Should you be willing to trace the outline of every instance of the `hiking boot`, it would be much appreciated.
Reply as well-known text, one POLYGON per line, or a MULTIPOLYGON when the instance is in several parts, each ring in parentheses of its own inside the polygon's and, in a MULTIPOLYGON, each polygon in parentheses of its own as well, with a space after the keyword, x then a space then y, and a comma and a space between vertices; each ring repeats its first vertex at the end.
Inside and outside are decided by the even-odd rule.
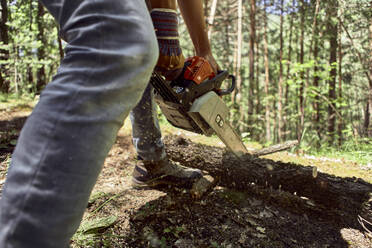
POLYGON ((134 169, 132 176, 132 184, 134 188, 138 188, 153 187, 163 185, 170 185, 190 189, 195 181, 199 179, 203 176, 201 171, 197 169, 190 168, 179 165, 171 161, 167 158, 159 161, 147 161, 139 159, 134 169))

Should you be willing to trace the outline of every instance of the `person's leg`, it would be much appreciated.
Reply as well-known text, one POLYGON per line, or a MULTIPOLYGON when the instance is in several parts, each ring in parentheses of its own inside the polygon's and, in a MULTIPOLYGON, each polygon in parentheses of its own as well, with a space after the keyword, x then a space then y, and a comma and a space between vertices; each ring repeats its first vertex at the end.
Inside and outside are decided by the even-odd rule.
POLYGON ((60 24, 63 36, 69 44, 66 49, 66 55, 55 77, 42 93, 38 104, 24 126, 14 153, 0 203, 0 248, 29 247, 67 247, 70 239, 78 227, 85 209, 91 191, 95 183, 105 158, 115 139, 118 130, 131 109, 136 105, 146 86, 157 59, 158 49, 152 24, 144 0, 44 0, 45 4, 60 24))
POLYGON ((169 160, 167 157, 158 121, 157 114, 156 105, 153 98, 153 87, 149 83, 140 101, 135 108, 131 111, 130 116, 132 124, 132 133, 133 143, 138 155, 138 160, 134 169, 132 180, 133 186, 139 188, 164 184, 173 185, 187 188, 191 188, 194 182, 203 176, 201 170, 181 166, 169 160))
POLYGON ((167 157, 158 121, 157 114, 156 105, 153 98, 153 87, 149 83, 140 101, 135 108, 131 111, 130 116, 132 124, 132 132, 133 144, 137 152, 138 160, 134 169, 132 181, 134 187, 139 187, 156 186, 162 184, 174 185, 188 188, 192 187, 193 183, 202 176, 201 170, 184 167, 170 161, 167 157))
MULTIPOLYGON (((144 93, 139 104, 135 107, 131 113, 133 143, 136 149, 139 159, 133 172, 133 183, 134 187, 153 186, 160 184, 172 184, 184 187, 190 187, 196 179, 200 178, 202 174, 200 170, 183 167, 169 161, 166 155, 157 117, 156 105, 153 99, 153 89, 150 83, 144 93)), ((161 74, 170 80, 182 71, 184 60, 178 38, 178 23, 176 11, 176 0, 150 0, 151 4, 150 10, 152 19, 158 40, 160 54, 155 71, 161 74)))
POLYGON ((130 117, 132 125, 132 136, 133 144, 136 150, 138 156, 142 159, 148 161, 160 161, 166 157, 162 136, 158 121, 157 114, 157 107, 153 99, 153 88, 150 83, 146 89, 140 101, 137 105, 130 113, 130 117))

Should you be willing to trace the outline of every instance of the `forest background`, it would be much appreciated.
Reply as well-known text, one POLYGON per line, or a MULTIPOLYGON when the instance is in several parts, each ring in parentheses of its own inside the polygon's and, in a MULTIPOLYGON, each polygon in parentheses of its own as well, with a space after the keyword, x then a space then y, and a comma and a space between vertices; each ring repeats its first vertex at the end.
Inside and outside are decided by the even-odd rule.
MULTIPOLYGON (((231 120, 245 141, 255 141, 265 144, 276 143, 294 139, 301 141, 301 150, 311 153, 333 153, 341 151, 351 153, 365 162, 372 161, 372 0, 204 0, 206 22, 214 54, 221 67, 236 76, 238 91, 224 99, 231 109, 231 120)), ((51 79, 64 55, 63 48, 65 44, 58 36, 58 27, 51 16, 38 1, 10 0, 1 0, 0 41, 0 101, 7 101, 12 98, 25 99, 34 99, 51 79)), ((180 17, 181 44, 186 57, 194 55, 192 43, 188 37, 184 23, 180 17)))

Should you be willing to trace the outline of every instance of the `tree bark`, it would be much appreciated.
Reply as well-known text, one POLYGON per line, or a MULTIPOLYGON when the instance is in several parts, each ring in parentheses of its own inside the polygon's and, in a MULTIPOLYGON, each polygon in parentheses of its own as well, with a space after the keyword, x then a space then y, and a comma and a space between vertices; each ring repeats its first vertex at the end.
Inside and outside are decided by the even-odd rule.
POLYGON ((56 26, 57 36, 58 45, 60 58, 61 61, 64 57, 64 52, 62 44, 62 40, 60 36, 59 35, 59 28, 60 27, 56 26))
POLYGON ((283 57, 283 12, 284 12, 283 8, 284 8, 283 4, 283 0, 281 0, 280 3, 280 31, 280 36, 279 65, 279 71, 278 92, 278 102, 277 100, 278 108, 278 125, 277 129, 278 133, 277 138, 278 136, 278 142, 280 142, 283 140, 283 136, 282 132, 283 128, 283 109, 282 105, 283 95, 283 61, 282 63, 283 57))
MULTIPOLYGON (((206 171, 216 178, 220 179, 219 185, 240 190, 244 190, 275 202, 277 204, 283 205, 289 209, 294 209, 299 208, 309 210, 314 214, 332 218, 351 226, 359 226, 356 219, 363 209, 365 203, 370 199, 372 190, 372 185, 360 179, 352 178, 341 178, 318 172, 315 167, 306 167, 294 164, 278 162, 272 160, 246 156, 240 160, 230 153, 221 148, 205 146, 197 144, 179 137, 168 137, 165 138, 166 147, 168 156, 174 161, 179 162, 186 166, 200 169, 206 171)), ((371 219, 372 214, 369 210, 369 215, 364 217, 371 219)))
MULTIPOLYGON (((238 14, 237 25, 237 40, 236 49, 237 47, 236 54, 236 72, 237 86, 236 103, 238 104, 239 112, 237 119, 238 118, 240 122, 242 119, 243 113, 242 92, 242 80, 241 69, 242 49, 242 0, 238 0, 238 11, 237 16, 238 14)), ((242 131, 242 126, 239 122, 238 127, 239 125, 239 130, 242 131)))
MULTIPOLYGON (((261 97, 260 90, 259 76, 260 64, 260 53, 259 55, 260 48, 261 36, 259 32, 257 35, 257 37, 255 43, 255 48, 256 52, 255 57, 256 61, 255 62, 255 76, 255 93, 256 97, 255 110, 256 115, 260 120, 261 104, 261 100, 260 95, 261 97)), ((257 137, 259 138, 259 133, 257 137)))
MULTIPOLYGON (((33 69, 34 65, 32 62, 27 64, 27 83, 30 85, 34 86, 34 76, 33 69)), ((33 16, 34 18, 33 11, 33 1, 29 1, 29 31, 31 35, 33 32, 33 16)), ((26 54, 27 57, 33 57, 33 51, 29 49, 27 49, 26 54)), ((31 93, 34 91, 34 87, 30 87, 28 90, 29 93, 31 93)), ((23 91, 25 91, 25 89, 20 89, 23 91)))
MULTIPOLYGON (((343 97, 342 92, 342 79, 343 81, 342 74, 342 61, 343 57, 342 50, 342 32, 341 25, 339 22, 338 35, 338 101, 340 102, 344 101, 342 99, 343 97)), ((337 122, 337 126, 338 142, 338 146, 341 146, 343 142, 343 137, 342 133, 343 127, 343 119, 338 117, 337 122)), ((342 116, 342 107, 339 107, 338 111, 341 116, 342 116)))
MULTIPOLYGON (((287 62, 288 60, 286 76, 286 81, 288 81, 290 75, 290 71, 292 55, 292 44, 293 28, 294 18, 295 12, 296 2, 297 1, 293 0, 292 5, 292 13, 290 13, 289 35, 288 48, 288 55, 287 62)), ((288 125, 287 118, 289 114, 289 110, 288 106, 289 102, 289 84, 287 83, 285 87, 285 92, 284 101, 285 111, 283 121, 283 131, 285 139, 287 139, 287 135, 288 125)))
POLYGON ((367 135, 365 136, 369 137, 369 135, 368 131, 370 123, 371 109, 370 99, 368 99, 366 105, 364 114, 365 112, 365 117, 363 125, 363 129, 364 135, 367 135))
POLYGON ((205 0, 203 1, 204 5, 204 15, 205 17, 209 16, 208 13, 209 0, 205 0))
POLYGON ((213 0, 210 13, 208 20, 208 37, 210 40, 212 33, 214 20, 217 4, 217 0, 213 0))
MULTIPOLYGON (((318 39, 317 38, 316 36, 319 35, 315 32, 318 30, 317 25, 318 25, 317 22, 319 10, 320 0, 316 0, 315 3, 315 7, 313 19, 312 29, 312 33, 311 37, 312 37, 309 48, 309 56, 310 58, 313 54, 313 48, 314 40, 318 39)), ((306 72, 306 84, 308 87, 310 78, 309 75, 309 69, 307 69, 306 72)))
POLYGON ((269 66, 268 42, 267 35, 267 11, 266 9, 267 7, 265 2, 264 17, 264 51, 265 71, 265 84, 264 88, 265 96, 265 126, 266 142, 268 142, 272 140, 271 132, 270 117, 270 108, 269 87, 270 83, 269 66))
MULTIPOLYGON (((372 100, 372 19, 371 17, 369 28, 370 45, 370 49, 369 72, 369 86, 368 101, 367 105, 369 110, 368 115, 365 116, 365 123, 364 128, 367 135, 367 137, 372 137, 372 127, 370 127, 371 122, 371 118, 372 100)), ((372 2, 371 0, 371 4, 372 6, 372 2)))
MULTIPOLYGON (((330 75, 330 79, 328 82, 329 87, 328 90, 328 97, 329 101, 333 104, 336 99, 336 86, 337 68, 335 65, 337 62, 337 54, 338 42, 337 38, 338 30, 338 23, 334 23, 337 19, 338 1, 336 0, 330 0, 330 4, 327 9, 328 15, 327 31, 329 38, 330 50, 329 65, 331 66, 330 75)), ((333 107, 329 105, 328 108, 328 131, 329 143, 331 146, 334 142, 335 133, 336 113, 333 107)))
MULTIPOLYGON (((313 85, 318 92, 319 90, 319 81, 320 79, 318 75, 318 64, 319 42, 319 33, 318 35, 319 30, 317 20, 319 9, 320 0, 316 0, 316 3, 313 24, 313 37, 310 48, 311 48, 310 54, 312 53, 313 58, 315 63, 313 71, 314 76, 313 77, 313 85)), ((315 112, 313 120, 315 128, 319 141, 322 139, 320 121, 321 117, 320 104, 320 98, 318 94, 314 97, 313 107, 315 111, 315 112)), ((318 142, 317 146, 320 146, 320 142, 318 142)))
MULTIPOLYGON (((3 45, 7 45, 9 44, 9 40, 8 27, 6 23, 8 20, 8 11, 7 0, 1 0, 0 5, 1 3, 1 10, 0 31, 0 42, 4 43, 3 44, 3 45)), ((10 82, 8 78, 8 70, 6 66, 2 65, 0 71, 0 91, 4 93, 8 93, 9 91, 10 86, 10 82)), ((4 61, 9 59, 9 50, 7 49, 0 49, 0 60, 4 60, 4 61)))
MULTIPOLYGON (((322 140, 322 135, 320 119, 321 120, 320 100, 320 95, 316 94, 314 100, 314 104, 313 104, 315 112, 314 123, 315 123, 315 127, 318 137, 319 141, 322 140)), ((314 48, 313 55, 315 62, 314 70, 313 85, 315 89, 319 92, 320 91, 319 87, 319 83, 320 79, 318 75, 318 67, 317 63, 319 50, 319 42, 317 37, 314 43, 314 48)))
MULTIPOLYGON (((44 33, 44 23, 43 19, 45 12, 44 8, 40 1, 38 3, 38 11, 36 20, 38 29, 38 32, 37 37, 39 41, 41 41, 42 44, 38 49, 37 53, 38 61, 41 62, 45 59, 46 55, 45 48, 46 43, 46 39, 44 33)), ((46 79, 45 66, 41 65, 37 72, 37 76, 36 91, 39 94, 46 85, 46 79)))
MULTIPOLYGON (((304 72, 305 71, 301 70, 300 75, 300 79, 299 100, 300 117, 300 121, 298 131, 298 137, 297 137, 299 142, 301 141, 304 129, 305 109, 304 110, 305 100, 304 92, 305 88, 305 83, 304 72)), ((304 64, 304 39, 305 19, 305 11, 304 0, 300 0, 300 11, 301 15, 300 26, 300 33, 301 31, 300 38, 300 58, 299 60, 300 64, 304 64)))
MULTIPOLYGON (((250 128, 252 123, 253 123, 254 103, 253 101, 254 97, 254 93, 255 63, 255 47, 254 47, 256 36, 256 23, 255 19, 256 11, 256 0, 250 0, 250 30, 249 51, 249 89, 247 99, 248 111, 246 119, 249 127, 248 130, 249 131, 251 136, 253 136, 253 130, 254 129, 250 128)), ((245 120, 243 119, 241 118, 241 121, 245 120)))

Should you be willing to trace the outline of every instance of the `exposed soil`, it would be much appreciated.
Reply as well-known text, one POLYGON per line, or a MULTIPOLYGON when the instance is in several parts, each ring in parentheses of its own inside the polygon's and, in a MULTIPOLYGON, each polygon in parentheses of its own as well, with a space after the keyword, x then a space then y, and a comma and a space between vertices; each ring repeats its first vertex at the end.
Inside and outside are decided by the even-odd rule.
MULTIPOLYGON (((372 241, 366 230, 359 226, 345 223, 338 218, 329 218, 328 214, 320 215, 315 215, 304 208, 299 208, 295 205, 291 206, 281 204, 279 198, 268 200, 267 195, 262 195, 249 189, 234 187, 222 180, 210 193, 200 200, 194 200, 187 191, 177 189, 137 190, 130 188, 131 173, 136 162, 130 136, 124 132, 120 132, 116 142, 105 162, 104 168, 93 192, 90 203, 85 214, 83 224, 97 218, 113 216, 115 221, 106 226, 88 231, 79 231, 71 243, 73 247, 199 247, 329 247, 339 247, 372 248, 372 241)), ((17 137, 27 115, 30 111, 22 111, 16 109, 11 111, 0 111, 0 192, 5 178, 6 168, 17 137)), ((176 157, 173 153, 181 153, 173 145, 177 143, 173 137, 166 138, 168 145, 168 151, 171 157, 176 157)), ((198 149, 204 150, 202 156, 216 156, 216 151, 210 147, 198 145, 198 149)), ((191 146, 182 150, 186 153, 193 151, 191 146)), ((192 166, 189 161, 184 161, 188 165, 192 166)), ((213 170, 208 171, 213 175, 213 170)), ((195 163, 195 167, 201 167, 195 163)))

